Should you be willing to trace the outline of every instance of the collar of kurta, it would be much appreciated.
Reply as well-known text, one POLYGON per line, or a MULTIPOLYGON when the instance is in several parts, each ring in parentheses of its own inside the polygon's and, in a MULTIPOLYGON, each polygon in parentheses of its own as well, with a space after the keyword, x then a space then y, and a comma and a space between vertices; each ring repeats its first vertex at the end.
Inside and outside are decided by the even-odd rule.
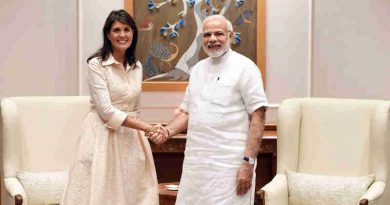
POLYGON ((222 56, 215 58, 211 58, 211 57, 209 58, 211 62, 212 63, 217 64, 223 62, 228 59, 228 56, 233 52, 231 48, 229 48, 222 56))

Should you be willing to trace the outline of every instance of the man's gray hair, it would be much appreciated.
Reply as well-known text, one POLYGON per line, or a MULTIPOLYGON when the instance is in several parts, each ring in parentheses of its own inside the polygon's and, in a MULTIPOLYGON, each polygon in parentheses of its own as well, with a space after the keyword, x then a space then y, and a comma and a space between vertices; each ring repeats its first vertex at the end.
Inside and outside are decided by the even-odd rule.
POLYGON ((207 16, 203 21, 202 24, 202 28, 204 28, 204 25, 206 21, 217 20, 224 20, 226 22, 227 30, 227 31, 232 32, 233 32, 233 28, 232 24, 225 16, 221 15, 209 15, 211 16, 207 16))

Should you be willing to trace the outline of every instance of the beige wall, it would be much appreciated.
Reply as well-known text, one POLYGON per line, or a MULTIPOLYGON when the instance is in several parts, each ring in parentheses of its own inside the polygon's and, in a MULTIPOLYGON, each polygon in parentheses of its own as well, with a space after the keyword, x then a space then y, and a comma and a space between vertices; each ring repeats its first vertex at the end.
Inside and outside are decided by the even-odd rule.
POLYGON ((16 0, 2 0, 0 4, 0 33, 1 37, 0 50, 0 97, 10 96, 31 95, 78 95, 78 75, 77 58, 78 54, 77 45, 77 24, 78 26, 77 17, 78 13, 76 1, 56 0, 36 0, 32 1, 16 0))
POLYGON ((305 0, 270 0, 266 2, 267 9, 266 48, 267 92, 269 99, 272 103, 279 103, 286 98, 297 97, 304 97, 309 95, 309 86, 308 81, 310 65, 308 61, 310 57, 310 39, 308 39, 310 32, 310 27, 309 23, 310 17, 309 1, 305 0))
POLYGON ((384 99, 390 99, 390 31, 390 0, 349 0, 345 1, 331 0, 319 0, 314 2, 313 51, 313 96, 320 97, 324 96, 329 97, 361 98, 384 99))

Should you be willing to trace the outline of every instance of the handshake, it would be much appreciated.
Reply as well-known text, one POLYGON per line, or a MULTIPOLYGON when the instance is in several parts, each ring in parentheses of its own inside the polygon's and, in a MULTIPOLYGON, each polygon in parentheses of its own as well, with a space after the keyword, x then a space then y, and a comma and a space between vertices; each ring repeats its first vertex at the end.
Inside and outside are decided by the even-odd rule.
POLYGON ((164 143, 170 138, 170 134, 168 129, 160 124, 156 124, 151 127, 151 128, 146 131, 145 130, 145 135, 152 141, 156 144, 160 144, 164 143))

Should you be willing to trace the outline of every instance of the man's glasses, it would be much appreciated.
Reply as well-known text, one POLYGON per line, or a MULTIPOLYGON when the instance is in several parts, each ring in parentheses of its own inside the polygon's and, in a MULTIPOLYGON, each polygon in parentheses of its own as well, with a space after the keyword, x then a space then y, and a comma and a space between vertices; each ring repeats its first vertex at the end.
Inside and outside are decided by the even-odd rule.
POLYGON ((202 37, 203 39, 207 39, 211 38, 212 34, 213 35, 218 39, 225 38, 223 37, 227 36, 225 35, 231 31, 223 32, 225 31, 217 31, 215 32, 206 32, 202 33, 202 37))

